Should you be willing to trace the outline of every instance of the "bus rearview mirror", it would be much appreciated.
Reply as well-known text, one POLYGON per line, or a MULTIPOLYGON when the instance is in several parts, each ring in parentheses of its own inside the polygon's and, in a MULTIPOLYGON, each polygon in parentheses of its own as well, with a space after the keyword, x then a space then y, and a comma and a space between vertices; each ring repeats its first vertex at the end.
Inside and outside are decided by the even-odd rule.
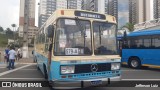
POLYGON ((47 34, 48 38, 52 38, 54 34, 54 26, 53 25, 49 25, 47 29, 47 34))

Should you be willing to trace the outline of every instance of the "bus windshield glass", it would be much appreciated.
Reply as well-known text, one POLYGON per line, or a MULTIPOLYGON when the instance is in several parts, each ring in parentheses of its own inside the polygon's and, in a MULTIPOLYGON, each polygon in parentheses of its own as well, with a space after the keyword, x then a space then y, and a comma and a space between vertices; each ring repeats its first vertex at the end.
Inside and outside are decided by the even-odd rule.
POLYGON ((91 31, 90 27, 91 27, 90 21, 86 20, 76 19, 60 18, 62 19, 58 19, 57 23, 56 32, 55 44, 54 55, 61 56, 77 56, 86 55, 90 55, 92 54, 91 47, 91 31))
POLYGON ((116 25, 111 23, 103 22, 94 21, 93 24, 94 40, 95 49, 94 50, 95 55, 115 55, 117 54, 116 39, 116 25))

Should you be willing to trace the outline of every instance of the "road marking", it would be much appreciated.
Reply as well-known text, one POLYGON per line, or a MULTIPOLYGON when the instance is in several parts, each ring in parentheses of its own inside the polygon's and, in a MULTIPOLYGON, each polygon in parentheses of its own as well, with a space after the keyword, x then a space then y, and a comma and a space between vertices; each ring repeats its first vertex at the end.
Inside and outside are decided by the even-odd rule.
POLYGON ((0 78, 0 80, 5 80, 9 79, 12 80, 16 79, 17 80, 46 80, 43 78, 0 78))
POLYGON ((23 70, 38 70, 36 69, 20 69, 23 70))
POLYGON ((1 68, 7 68, 5 67, 0 67, 1 68))
POLYGON ((10 73, 24 68, 31 66, 33 64, 28 64, 30 65, 26 65, 12 70, 7 71, 0 73, 0 76, 2 76, 10 73))
POLYGON ((160 81, 160 79, 120 79, 123 81, 160 81))
POLYGON ((123 71, 148 71, 146 70, 120 70, 123 71))
POLYGON ((30 65, 28 64, 35 65, 38 63, 17 63, 20 64, 25 64, 30 65))

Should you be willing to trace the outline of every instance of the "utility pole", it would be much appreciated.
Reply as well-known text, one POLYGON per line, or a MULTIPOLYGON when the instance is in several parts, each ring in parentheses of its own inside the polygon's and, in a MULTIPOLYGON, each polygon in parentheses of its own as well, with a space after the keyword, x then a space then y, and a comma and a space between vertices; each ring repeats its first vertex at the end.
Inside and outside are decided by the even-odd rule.
POLYGON ((23 49, 22 47, 23 54, 23 58, 28 58, 29 57, 28 54, 28 31, 29 17, 29 0, 25 0, 24 11, 24 22, 23 35, 23 49))

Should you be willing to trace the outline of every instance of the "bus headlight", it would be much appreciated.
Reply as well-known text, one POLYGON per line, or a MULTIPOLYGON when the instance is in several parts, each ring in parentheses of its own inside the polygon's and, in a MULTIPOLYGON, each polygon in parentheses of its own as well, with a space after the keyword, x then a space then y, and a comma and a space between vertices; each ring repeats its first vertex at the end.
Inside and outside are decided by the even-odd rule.
POLYGON ((61 66, 61 74, 70 74, 74 73, 75 69, 75 66, 61 66))
POLYGON ((120 69, 120 63, 111 63, 111 70, 116 70, 120 69))

